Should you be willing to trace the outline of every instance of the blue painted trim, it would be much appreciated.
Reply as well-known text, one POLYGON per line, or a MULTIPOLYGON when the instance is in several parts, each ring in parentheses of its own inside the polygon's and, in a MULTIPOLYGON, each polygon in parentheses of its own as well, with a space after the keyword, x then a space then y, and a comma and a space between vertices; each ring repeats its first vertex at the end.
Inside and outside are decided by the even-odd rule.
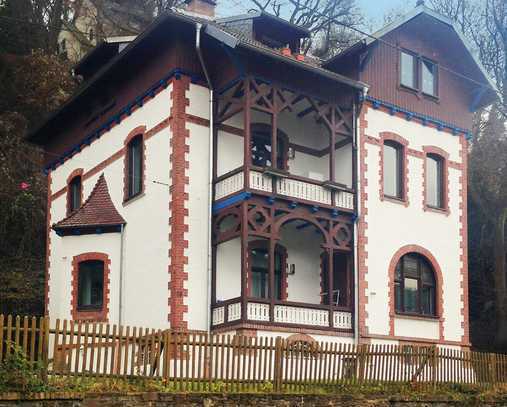
POLYGON ((252 193, 248 192, 242 192, 238 194, 237 194, 225 199, 222 201, 213 205, 213 213, 217 213, 218 211, 241 201, 250 199, 252 193))
POLYGON ((431 123, 436 126, 438 130, 442 130, 446 129, 450 130, 453 135, 458 135, 463 134, 468 139, 472 137, 471 133, 467 130, 456 126, 450 123, 444 122, 433 117, 425 115, 405 109, 401 107, 372 97, 367 95, 365 98, 359 98, 363 101, 365 100, 372 103, 374 110, 383 107, 388 109, 390 114, 393 115, 399 112, 405 114, 406 121, 410 121, 413 119, 418 119, 424 127, 431 123))
POLYGON ((137 106, 142 107, 146 101, 146 100, 154 97, 158 89, 163 88, 163 89, 167 88, 168 84, 172 77, 179 78, 182 76, 187 76, 191 78, 192 83, 202 82, 205 80, 201 76, 178 68, 174 68, 168 74, 151 86, 144 92, 136 97, 129 103, 119 110, 119 112, 97 129, 93 131, 77 144, 73 146, 62 154, 60 157, 54 160, 44 168, 45 174, 50 170, 54 170, 60 165, 64 163, 66 159, 70 158, 81 151, 84 146, 88 146, 102 135, 110 130, 115 125, 121 123, 123 116, 130 116, 132 112, 132 108, 137 105, 137 106))

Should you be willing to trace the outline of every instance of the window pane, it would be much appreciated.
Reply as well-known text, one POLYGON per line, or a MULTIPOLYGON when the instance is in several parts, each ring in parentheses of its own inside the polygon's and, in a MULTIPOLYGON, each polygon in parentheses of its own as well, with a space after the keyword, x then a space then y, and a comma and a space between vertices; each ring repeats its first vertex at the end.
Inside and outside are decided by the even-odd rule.
POLYGON ((401 172, 401 166, 400 157, 401 159, 400 149, 388 144, 384 144, 383 171, 384 195, 401 198, 401 182, 400 178, 401 172))
POLYGON ((443 198, 442 161, 434 157, 428 156, 426 159, 426 196, 427 204, 430 206, 441 208, 443 207, 443 198))
POLYGON ((402 302, 402 291, 401 284, 398 282, 396 282, 395 285, 395 307, 396 311, 402 312, 403 311, 402 302))
POLYGON ((405 255, 403 258, 403 262, 404 276, 407 277, 419 278, 418 265, 418 257, 411 255, 405 255))
POLYGON ((422 91, 427 94, 432 95, 436 95, 435 88, 435 65, 427 60, 422 60, 422 91))
POLYGON ((409 87, 416 88, 415 61, 416 63, 415 57, 402 51, 401 56, 401 84, 409 87))
POLYGON ((103 297, 103 261, 86 261, 79 264, 78 291, 78 308, 98 308, 102 307, 103 297))
POLYGON ((430 315, 435 315, 435 298, 434 287, 424 286, 422 289, 421 301, 422 309, 423 314, 430 315))
POLYGON ((80 178, 79 176, 74 178, 71 182, 70 187, 70 198, 69 202, 70 206, 70 211, 73 211, 77 209, 81 206, 81 176, 80 178))
POLYGON ((141 192, 142 186, 142 141, 141 137, 136 137, 129 145, 129 196, 133 196, 141 192))
POLYGON ((268 250, 260 248, 256 248, 251 250, 252 278, 252 291, 251 289, 252 296, 262 298, 267 298, 268 294, 268 250))
MULTIPOLYGON (((265 167, 272 167, 271 156, 271 133, 263 131, 254 131, 252 134, 252 139, 251 143, 252 147, 251 154, 252 152, 252 163, 254 166, 265 167)), ((283 138, 278 135, 277 140, 277 161, 276 166, 280 169, 285 169, 286 165, 285 160, 285 151, 287 148, 283 138)))
POLYGON ((418 284, 418 280, 410 278, 405 278, 404 283, 404 312, 418 312, 417 301, 418 284))

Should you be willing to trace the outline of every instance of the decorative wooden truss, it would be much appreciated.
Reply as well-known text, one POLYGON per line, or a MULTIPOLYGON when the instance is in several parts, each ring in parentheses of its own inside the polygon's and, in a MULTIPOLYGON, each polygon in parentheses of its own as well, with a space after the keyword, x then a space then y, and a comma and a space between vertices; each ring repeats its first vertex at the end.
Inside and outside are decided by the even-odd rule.
POLYGON ((299 118, 312 115, 317 122, 324 124, 329 136, 329 179, 330 183, 335 183, 335 152, 336 148, 352 142, 354 129, 354 106, 341 106, 337 103, 325 101, 315 97, 295 91, 283 86, 250 76, 236 83, 225 91, 219 96, 219 102, 216 114, 216 122, 217 126, 223 125, 227 120, 243 112, 243 121, 244 125, 243 134, 245 138, 244 147, 245 179, 248 180, 248 174, 251 161, 251 111, 256 110, 271 115, 271 162, 276 163, 277 152, 278 116, 285 111, 291 112, 299 118), (337 143, 337 137, 341 138, 337 143))

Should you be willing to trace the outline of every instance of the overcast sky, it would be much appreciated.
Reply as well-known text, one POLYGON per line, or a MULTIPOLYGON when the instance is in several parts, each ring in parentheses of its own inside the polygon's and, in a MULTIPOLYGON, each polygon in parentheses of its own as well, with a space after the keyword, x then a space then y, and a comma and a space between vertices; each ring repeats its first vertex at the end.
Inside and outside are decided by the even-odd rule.
MULTIPOLYGON (((373 20, 376 24, 377 28, 382 21, 384 14, 393 8, 408 5, 415 8, 416 0, 356 0, 356 4, 360 7, 367 20, 373 20)), ((229 16, 238 13, 243 13, 247 11, 249 7, 251 8, 251 2, 242 0, 218 0, 217 15, 221 17, 229 16)))

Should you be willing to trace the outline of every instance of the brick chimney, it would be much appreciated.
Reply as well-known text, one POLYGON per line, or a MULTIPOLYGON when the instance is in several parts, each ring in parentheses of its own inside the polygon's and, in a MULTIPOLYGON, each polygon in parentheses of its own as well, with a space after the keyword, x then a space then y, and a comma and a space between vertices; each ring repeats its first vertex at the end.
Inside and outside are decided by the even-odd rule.
POLYGON ((212 0, 185 0, 186 5, 185 10, 188 14, 211 19, 215 17, 215 13, 216 1, 212 0))

